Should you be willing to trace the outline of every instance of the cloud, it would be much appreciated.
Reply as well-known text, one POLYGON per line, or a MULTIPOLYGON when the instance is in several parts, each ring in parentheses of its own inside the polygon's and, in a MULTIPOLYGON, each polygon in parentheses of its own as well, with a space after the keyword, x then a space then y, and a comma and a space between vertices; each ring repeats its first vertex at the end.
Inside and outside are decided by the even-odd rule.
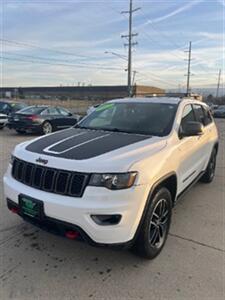
POLYGON ((149 24, 153 23, 157 23, 163 21, 172 17, 180 13, 190 9, 191 8, 204 1, 202 0, 195 0, 197 1, 193 1, 189 2, 186 4, 165 15, 160 17, 154 18, 156 19, 149 20, 140 26, 140 27, 144 27, 148 25, 149 24))

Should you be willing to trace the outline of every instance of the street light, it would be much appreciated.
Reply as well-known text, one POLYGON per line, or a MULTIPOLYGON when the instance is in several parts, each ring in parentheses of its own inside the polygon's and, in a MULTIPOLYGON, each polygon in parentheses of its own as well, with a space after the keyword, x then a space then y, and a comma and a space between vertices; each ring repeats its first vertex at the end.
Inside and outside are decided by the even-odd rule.
POLYGON ((120 58, 124 60, 128 61, 128 58, 124 55, 119 54, 115 52, 107 51, 103 52, 106 54, 111 54, 120 58))

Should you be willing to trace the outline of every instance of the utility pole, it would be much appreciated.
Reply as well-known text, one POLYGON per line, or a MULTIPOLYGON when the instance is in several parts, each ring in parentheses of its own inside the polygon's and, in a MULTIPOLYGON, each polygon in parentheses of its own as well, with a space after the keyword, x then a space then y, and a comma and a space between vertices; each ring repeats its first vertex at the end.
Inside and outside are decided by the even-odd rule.
POLYGON ((217 90, 216 94, 216 98, 218 98, 219 94, 220 85, 221 77, 221 69, 219 70, 218 81, 217 90))
POLYGON ((190 40, 189 46, 189 50, 185 52, 188 52, 188 65, 187 80, 187 86, 186 93, 188 97, 190 94, 190 83, 191 69, 192 51, 192 43, 190 40))
POLYGON ((127 82, 128 90, 128 96, 131 97, 132 95, 132 54, 132 47, 138 44, 137 42, 133 42, 133 37, 137 36, 138 34, 139 33, 134 33, 132 32, 133 18, 133 13, 139 10, 141 8, 137 8, 133 9, 133 0, 130 0, 130 2, 129 11, 123 11, 122 14, 129 14, 129 31, 128 35, 124 35, 120 36, 123 38, 127 38, 128 40, 128 44, 125 44, 125 46, 128 46, 128 65, 127 69, 128 73, 128 78, 127 82))

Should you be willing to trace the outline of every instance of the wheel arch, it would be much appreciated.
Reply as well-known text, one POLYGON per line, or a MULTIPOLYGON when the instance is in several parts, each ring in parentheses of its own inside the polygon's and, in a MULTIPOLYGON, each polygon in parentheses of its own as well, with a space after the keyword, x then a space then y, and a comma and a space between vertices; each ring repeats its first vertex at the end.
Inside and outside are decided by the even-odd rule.
POLYGON ((177 192, 177 176, 175 172, 170 172, 162 177, 153 184, 149 192, 143 212, 137 229, 133 239, 132 244, 135 243, 136 240, 138 236, 145 218, 149 204, 151 200, 160 188, 164 187, 168 189, 170 192, 172 197, 173 207, 174 205, 176 200, 177 192))
POLYGON ((218 141, 214 144, 214 148, 216 149, 216 154, 218 154, 219 146, 219 142, 218 141))

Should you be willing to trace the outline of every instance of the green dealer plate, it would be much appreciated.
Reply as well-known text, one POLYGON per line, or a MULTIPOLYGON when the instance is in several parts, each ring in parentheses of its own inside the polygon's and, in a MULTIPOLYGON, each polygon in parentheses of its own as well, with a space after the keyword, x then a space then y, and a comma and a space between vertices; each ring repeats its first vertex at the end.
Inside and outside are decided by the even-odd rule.
POLYGON ((21 213, 32 218, 38 219, 42 219, 41 218, 43 211, 43 202, 39 200, 34 199, 23 195, 20 195, 19 200, 21 213))

